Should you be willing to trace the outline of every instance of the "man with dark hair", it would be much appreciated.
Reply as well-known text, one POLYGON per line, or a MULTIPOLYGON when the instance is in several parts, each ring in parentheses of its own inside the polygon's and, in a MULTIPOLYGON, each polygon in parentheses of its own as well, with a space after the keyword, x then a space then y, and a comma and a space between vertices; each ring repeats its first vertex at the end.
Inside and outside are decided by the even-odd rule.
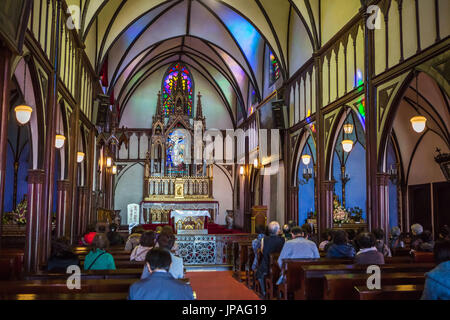
POLYGON ((434 257, 437 267, 425 274, 426 278, 424 290, 421 299, 424 300, 450 300, 450 241, 447 240, 436 242, 434 249, 434 257))
POLYGON ((353 258, 355 255, 355 251, 354 247, 348 244, 348 238, 347 233, 343 230, 336 230, 333 234, 333 241, 332 245, 328 249, 327 254, 327 258, 353 258))
MULTIPOLYGON (((292 236, 292 240, 286 241, 284 245, 280 254, 278 261, 278 265, 282 268, 283 259, 319 259, 320 257, 318 249, 315 243, 307 239, 307 230, 303 229, 298 226, 294 226, 291 231, 292 236)), ((283 279, 283 274, 278 281, 277 284, 282 283, 283 279)))
POLYGON ((146 254, 146 267, 149 273, 148 277, 137 282, 132 285, 129 290, 129 300, 194 300, 192 288, 187 284, 174 278, 169 271, 172 261, 170 252, 166 249, 160 248, 154 248, 146 254))
MULTIPOLYGON (((175 243, 175 238, 174 233, 162 231, 158 238, 158 247, 162 249, 166 249, 171 256, 172 263, 170 267, 169 273, 176 279, 180 279, 184 277, 184 267, 182 258, 178 257, 171 252, 175 243)), ((149 275, 148 269, 144 267, 142 275, 141 274, 141 279, 146 279, 149 275)))
POLYGON ((107 236, 111 246, 122 245, 126 244, 125 243, 124 239, 117 230, 118 230, 118 226, 115 224, 111 224, 110 226, 110 230, 107 234, 107 236))
POLYGON ((355 240, 357 244, 360 249, 355 257, 355 264, 368 265, 376 265, 385 264, 384 255, 380 252, 378 250, 376 246, 376 240, 375 236, 371 233, 367 232, 363 232, 358 235, 355 240))

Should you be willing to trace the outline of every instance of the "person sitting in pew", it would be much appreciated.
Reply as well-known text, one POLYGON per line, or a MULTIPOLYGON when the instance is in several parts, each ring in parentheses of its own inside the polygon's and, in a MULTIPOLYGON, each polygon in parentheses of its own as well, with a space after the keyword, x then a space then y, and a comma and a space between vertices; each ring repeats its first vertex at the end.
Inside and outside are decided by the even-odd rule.
MULTIPOLYGON (((158 248, 165 249, 169 251, 171 256, 171 260, 172 262, 169 271, 175 279, 182 279, 184 276, 184 266, 182 258, 178 257, 174 254, 172 252, 174 246, 175 240, 175 236, 171 233, 166 231, 162 231, 158 239, 158 248)), ((147 278, 150 274, 148 269, 144 266, 142 274, 141 279, 147 278)), ((155 244, 155 248, 157 248, 156 246, 155 244)))
POLYGON ((423 293, 421 299, 424 300, 450 300, 450 240, 438 241, 434 247, 434 256, 437 267, 425 274, 426 279, 423 293))
POLYGON ((411 226, 411 231, 410 248, 414 250, 417 250, 422 241, 421 239, 421 235, 423 232, 423 226, 417 223, 411 226))
POLYGON ((446 240, 450 240, 450 227, 447 225, 443 225, 439 230, 438 240, 441 241, 446 240))
POLYGON ((253 240, 252 241, 252 247, 254 254, 254 259, 252 265, 252 270, 256 272, 258 265, 258 252, 260 251, 261 247, 261 241, 264 237, 266 233, 266 228, 262 225, 258 225, 256 228, 257 236, 258 237, 253 240))
POLYGON ((378 250, 376 246, 376 240, 375 236, 371 233, 367 232, 363 232, 358 235, 355 239, 360 249, 355 256, 355 264, 364 265, 376 265, 385 264, 384 255, 380 252, 378 250))
POLYGON ((378 229, 373 230, 373 234, 375 237, 376 241, 375 246, 379 252, 383 254, 384 257, 392 257, 392 254, 390 249, 385 243, 384 236, 385 238, 385 231, 380 228, 376 228, 378 229))
POLYGON ((155 244, 155 235, 154 231, 147 231, 141 236, 140 240, 140 244, 134 248, 130 256, 130 261, 144 261, 146 256, 147 252, 153 248, 155 244))
POLYGON ((313 242, 316 246, 316 248, 319 241, 319 240, 316 235, 316 234, 313 233, 313 229, 311 225, 308 223, 306 223, 301 226, 301 228, 304 233, 304 238, 307 238, 308 240, 313 242))
MULTIPOLYGON (((130 286, 128 300, 194 300, 193 290, 190 285, 175 279, 169 271, 172 263, 171 253, 167 249, 163 249, 161 245, 159 248, 154 248, 147 253, 146 258, 146 267, 148 276, 130 286)), ((165 236, 161 235, 160 238, 165 236)))
POLYGON ((395 227, 392 227, 390 235, 389 244, 390 250, 395 253, 395 250, 399 248, 404 248, 405 246, 405 244, 402 238, 401 237, 401 231, 399 227, 397 226, 393 226, 395 227))
POLYGON ((138 245, 139 245, 141 235, 145 232, 144 231, 143 227, 139 225, 132 228, 131 233, 128 238, 125 245, 125 251, 131 251, 138 245))
MULTIPOLYGON (((308 229, 302 227, 296 226, 291 229, 292 239, 284 243, 283 247, 278 260, 278 264, 282 270, 283 259, 319 259, 320 255, 316 244, 308 239, 308 229)), ((281 275, 277 283, 277 285, 281 284, 284 280, 284 276, 281 275)))
POLYGON ((271 221, 268 226, 269 236, 265 236, 261 241, 261 245, 262 259, 261 263, 258 267, 256 274, 256 278, 257 278, 260 284, 261 290, 261 294, 265 297, 265 282, 264 277, 269 273, 270 255, 274 253, 282 252, 281 251, 286 240, 280 235, 281 232, 279 223, 275 221, 271 221))
POLYGON ((82 238, 80 242, 81 245, 88 246, 92 245, 92 242, 96 234, 96 228, 95 224, 92 224, 87 227, 87 232, 82 238))
POLYGON ((92 244, 92 248, 88 255, 86 256, 84 264, 84 270, 115 270, 116 268, 113 256, 106 251, 109 246, 109 242, 105 233, 97 233, 93 240, 92 244))
POLYGON ((57 271, 66 272, 67 268, 72 265, 79 265, 79 260, 77 256, 73 252, 68 239, 66 238, 58 238, 52 242, 51 249, 51 255, 48 260, 47 269, 49 271, 57 271))
POLYGON ((347 233, 343 230, 336 230, 333 234, 333 238, 332 245, 328 249, 326 257, 329 258, 353 258, 355 255, 355 248, 348 243, 348 238, 347 233))
POLYGON ((320 242, 319 247, 319 251, 328 251, 326 250, 328 244, 331 243, 332 237, 332 230, 330 229, 326 229, 322 234, 322 242, 320 242))
POLYGON ((431 231, 427 230, 426 230, 421 234, 420 239, 420 243, 416 246, 415 250, 422 252, 433 252, 434 244, 433 237, 431 231))
POLYGON ((110 230, 107 234, 108 239, 111 246, 124 245, 125 242, 122 236, 117 232, 118 226, 115 224, 111 224, 110 226, 110 230))

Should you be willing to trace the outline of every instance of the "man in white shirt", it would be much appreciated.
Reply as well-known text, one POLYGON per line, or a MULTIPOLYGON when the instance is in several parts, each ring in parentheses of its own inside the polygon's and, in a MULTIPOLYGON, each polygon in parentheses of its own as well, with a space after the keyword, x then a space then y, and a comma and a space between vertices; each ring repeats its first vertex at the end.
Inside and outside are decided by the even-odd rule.
MULTIPOLYGON (((161 233, 158 238, 159 248, 168 250, 170 253, 172 262, 169 271, 175 279, 180 279, 184 278, 184 267, 182 258, 175 256, 171 251, 172 248, 175 242, 175 236, 172 234, 161 233)), ((142 272, 141 279, 144 279, 148 277, 150 273, 149 274, 148 268, 144 267, 142 272)))
MULTIPOLYGON (((279 257, 278 262, 281 269, 282 267, 283 259, 319 259, 320 257, 318 249, 316 244, 305 237, 305 231, 298 226, 296 226, 291 229, 292 236, 292 240, 287 241, 284 245, 279 257)), ((278 281, 277 284, 282 283, 283 279, 283 274, 278 281)))

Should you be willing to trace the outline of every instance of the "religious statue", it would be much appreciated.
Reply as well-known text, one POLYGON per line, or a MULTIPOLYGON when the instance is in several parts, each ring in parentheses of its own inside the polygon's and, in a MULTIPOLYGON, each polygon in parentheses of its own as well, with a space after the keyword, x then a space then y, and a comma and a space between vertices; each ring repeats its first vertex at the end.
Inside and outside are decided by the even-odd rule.
POLYGON ((227 215, 225 220, 226 220, 227 229, 233 229, 234 221, 234 212, 231 210, 227 210, 227 215))

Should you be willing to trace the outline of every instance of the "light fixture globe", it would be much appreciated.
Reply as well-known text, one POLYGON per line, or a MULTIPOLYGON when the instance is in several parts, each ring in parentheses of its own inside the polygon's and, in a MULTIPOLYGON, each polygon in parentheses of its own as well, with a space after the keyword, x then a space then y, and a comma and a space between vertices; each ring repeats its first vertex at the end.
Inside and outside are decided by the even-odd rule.
POLYGON ((342 143, 343 150, 348 153, 352 151, 353 145, 353 141, 351 140, 343 140, 342 143))
POLYGON ((311 161, 311 156, 306 154, 305 154, 301 156, 302 161, 305 166, 309 165, 311 161))
POLYGON ((254 159, 254 163, 253 163, 255 168, 258 168, 259 167, 259 163, 258 158, 256 158, 254 159))
POLYGON ((117 166, 115 165, 113 166, 112 167, 112 174, 115 175, 117 174, 117 166))
POLYGON ((241 166, 240 169, 240 175, 244 175, 244 166, 241 166))
POLYGON ((411 117, 410 121, 414 131, 418 132, 416 133, 421 133, 425 130, 426 126, 427 119, 425 117, 421 116, 416 116, 412 118, 411 117))
POLYGON ((20 106, 16 106, 14 110, 15 110, 16 119, 19 123, 20 125, 24 125, 30 121, 32 112, 33 111, 31 107, 26 105, 18 105, 20 106))
POLYGON ((65 136, 61 135, 56 135, 55 138, 55 147, 59 149, 60 149, 64 146, 66 138, 65 136))
POLYGON ((352 124, 346 123, 348 124, 344 124, 343 129, 346 135, 347 134, 352 134, 354 129, 354 128, 353 124, 352 124))
POLYGON ((107 157, 106 160, 106 167, 110 168, 112 165, 112 159, 111 157, 107 157))
POLYGON ((77 152, 77 162, 79 163, 83 162, 85 155, 85 153, 81 152, 77 152))

